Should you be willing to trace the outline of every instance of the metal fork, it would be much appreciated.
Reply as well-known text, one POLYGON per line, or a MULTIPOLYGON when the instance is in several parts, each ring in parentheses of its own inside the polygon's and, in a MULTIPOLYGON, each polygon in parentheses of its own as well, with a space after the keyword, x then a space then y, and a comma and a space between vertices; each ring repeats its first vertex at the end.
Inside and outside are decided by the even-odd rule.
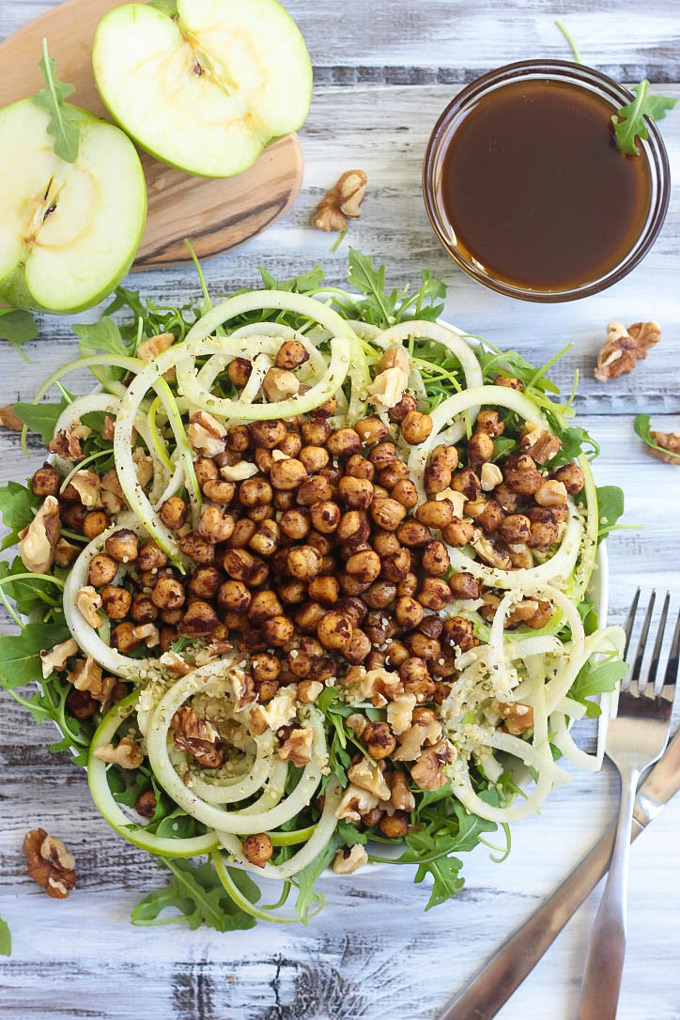
MULTIPOLYGON (((637 785, 642 772, 660 758, 666 746, 676 689, 677 660, 680 643, 680 614, 676 625, 668 667, 660 691, 655 690, 660 657, 671 596, 666 594, 649 667, 643 678, 643 661, 655 603, 655 591, 651 594, 630 675, 619 696, 617 716, 610 721, 605 752, 619 770, 621 778, 621 792, 616 835, 607 882, 591 933, 577 1020, 615 1020, 625 952, 627 881, 631 826, 637 785)), ((628 650, 640 596, 638 589, 626 622, 626 657, 628 650)))

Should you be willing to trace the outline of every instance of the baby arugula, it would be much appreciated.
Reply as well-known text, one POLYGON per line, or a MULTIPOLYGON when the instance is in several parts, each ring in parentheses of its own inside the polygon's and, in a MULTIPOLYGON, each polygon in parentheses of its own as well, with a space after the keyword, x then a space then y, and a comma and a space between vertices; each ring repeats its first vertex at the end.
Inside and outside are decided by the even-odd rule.
POLYGON ((9 956, 11 955, 12 943, 11 934, 8 923, 1 918, 0 919, 0 955, 9 956))
MULTIPOLYGON (((169 869, 173 878, 162 888, 151 892, 132 910, 131 919, 133 924, 141 926, 164 925, 186 921, 192 931, 203 924, 220 932, 249 929, 255 926, 255 918, 238 907, 225 890, 211 861, 196 866, 185 860, 170 858, 156 858, 160 867, 169 869), (161 916, 168 908, 176 912, 170 916, 161 916)), ((244 871, 229 868, 229 875, 244 896, 253 904, 257 901, 260 894, 257 886, 244 871)))
POLYGON ((66 162, 75 163, 79 153, 81 112, 78 108, 65 102, 66 98, 76 90, 74 85, 62 82, 56 76, 54 59, 49 56, 47 40, 43 38, 43 55, 39 65, 45 85, 34 97, 34 103, 51 116, 47 131, 54 138, 53 145, 55 154, 66 162))
POLYGON ((623 155, 639 156, 639 149, 636 143, 637 139, 643 141, 648 138, 648 127, 646 119, 657 121, 665 118, 666 112, 677 105, 678 99, 660 96, 653 96, 648 94, 650 83, 645 79, 631 89, 635 94, 635 99, 628 104, 620 108, 612 118, 618 148, 623 155))

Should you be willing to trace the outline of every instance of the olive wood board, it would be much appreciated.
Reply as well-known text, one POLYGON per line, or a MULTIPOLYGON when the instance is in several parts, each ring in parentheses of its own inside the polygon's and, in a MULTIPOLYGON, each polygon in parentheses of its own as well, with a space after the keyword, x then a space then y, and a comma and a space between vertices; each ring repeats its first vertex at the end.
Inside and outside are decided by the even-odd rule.
MULTIPOLYGON (((298 194, 303 178, 303 157, 298 137, 291 133, 268 146, 250 169, 234 177, 219 179, 192 176, 162 163, 140 151, 148 188, 148 219, 133 269, 144 269, 183 263, 191 258, 183 240, 189 238, 199 258, 204 258, 228 251, 253 238, 272 224, 290 208, 298 194)), ((42 40, 47 37, 50 55, 55 59, 57 77, 76 86, 68 100, 110 120, 95 85, 91 63, 92 40, 99 21, 111 9, 122 4, 109 0, 67 0, 20 29, 0 44, 0 107, 34 94, 43 84, 38 65, 42 55, 42 40)))

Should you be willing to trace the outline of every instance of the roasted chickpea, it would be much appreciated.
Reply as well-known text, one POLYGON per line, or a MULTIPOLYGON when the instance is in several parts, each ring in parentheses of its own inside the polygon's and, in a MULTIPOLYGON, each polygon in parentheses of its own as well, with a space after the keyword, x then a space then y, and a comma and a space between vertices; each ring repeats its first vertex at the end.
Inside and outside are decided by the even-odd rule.
POLYGON ((327 610, 317 624, 316 631, 319 640, 325 648, 342 651, 349 646, 352 634, 352 625, 347 616, 335 609, 327 610))
POLYGON ((418 630, 429 638, 438 639, 442 632, 443 626, 443 622, 439 616, 435 614, 429 614, 424 616, 421 622, 418 626, 418 630))
POLYGON ((304 364, 309 358, 309 354, 303 343, 297 340, 287 340, 282 344, 275 358, 275 365, 280 368, 292 371, 304 364))
POLYGON ((401 544, 395 532, 379 529, 375 529, 371 535, 371 542, 375 550, 382 558, 394 554, 401 548, 401 544))
POLYGON ((379 419, 375 417, 368 417, 356 423, 355 428, 361 439, 365 444, 370 445, 381 442, 388 436, 389 431, 386 425, 379 419))
POLYGON ((406 596, 410 596, 414 595, 418 587, 418 579, 416 573, 409 572, 397 583, 397 594, 399 597, 406 596))
POLYGON ((223 609, 239 612, 246 612, 249 608, 252 596, 246 585, 241 581, 232 579, 222 583, 218 591, 217 596, 218 605, 223 609))
POLYGON ((176 579, 170 576, 163 576, 158 579, 151 596, 154 605, 160 609, 176 609, 183 606, 186 598, 185 591, 181 583, 176 579))
POLYGON ((525 543, 529 540, 531 532, 531 522, 527 516, 520 514, 512 514, 504 519, 499 525, 498 530, 501 537, 504 541, 510 544, 516 544, 525 543))
POLYGON ((365 513, 360 510, 351 510, 341 516, 337 531, 337 537, 342 542, 348 542, 361 543, 367 541, 370 531, 370 527, 365 513))
POLYGON ((133 620, 138 624, 142 624, 154 622, 158 618, 159 612, 150 595, 141 592, 133 597, 129 613, 133 620))
POLYGON ((282 533, 288 538, 292 540, 301 540, 307 536, 311 528, 310 513, 308 509, 295 508, 283 512, 279 521, 279 526, 282 533))
POLYGON ((316 629, 319 622, 327 612, 327 609, 319 603, 310 601, 302 605, 295 614, 294 618, 296 625, 302 634, 311 634, 316 633, 316 629))
POLYGON ((212 605, 200 600, 196 600, 189 605, 178 627, 179 633, 188 637, 204 637, 214 634, 219 624, 217 615, 212 605))
POLYGON ((226 505, 231 503, 237 490, 234 482, 219 479, 208 479, 203 486, 203 492, 207 499, 219 504, 226 505))
POLYGON ((379 760, 386 758, 396 749, 396 738, 391 727, 387 722, 381 721, 369 722, 363 731, 362 738, 368 752, 374 759, 379 760))
POLYGON ((216 596, 225 578, 218 569, 214 567, 201 567, 193 573, 189 585, 189 589, 192 595, 198 598, 205 599, 211 599, 216 596))
POLYGON ((89 565, 88 570, 88 579, 90 584, 97 588, 111 583, 117 572, 119 565, 117 561, 110 556, 101 553, 94 556, 89 565))
POLYGON ((372 647, 370 639, 364 631, 357 627, 353 627, 350 641, 348 646, 344 648, 342 653, 345 659, 350 663, 354 665, 358 665, 364 662, 369 654, 372 647))
POLYGON ((246 385, 250 377, 252 370, 252 364, 249 360, 239 357, 232 360, 227 367, 227 371, 228 377, 234 386, 241 388, 246 385))
POLYGON ((177 496, 172 496, 161 505, 159 513, 161 519, 165 526, 171 530, 179 530, 186 522, 188 514, 188 507, 184 500, 177 496))
POLYGON ((142 544, 139 550, 137 561, 139 568, 144 571, 157 571, 163 568, 167 565, 168 559, 167 555, 151 540, 148 540, 142 544))
POLYGON ((500 505, 493 498, 486 501, 482 510, 476 517, 477 524, 481 526, 486 533, 491 534, 498 530, 504 519, 505 515, 500 505))
POLYGON ((463 468, 458 470, 452 475, 451 486, 454 490, 462 493, 467 500, 478 500, 481 494, 481 482, 479 478, 471 468, 463 468))
POLYGON ((324 534, 331 534, 337 530, 341 517, 341 511, 337 504, 329 500, 325 500, 312 505, 310 511, 311 523, 316 530, 324 534))
POLYGON ((331 455, 346 458, 352 455, 360 452, 362 444, 361 436, 353 428, 343 427, 331 432, 325 445, 331 455))
POLYGON ((445 544, 439 541, 433 541, 424 547, 422 554, 422 569, 428 575, 434 577, 438 577, 445 573, 450 568, 450 559, 445 544))
POLYGON ((443 528, 453 520, 454 514, 453 504, 449 498, 434 500, 429 500, 421 504, 416 511, 416 516, 417 520, 428 527, 443 528))
POLYGON ((124 654, 134 650, 138 647, 142 639, 135 634, 136 625, 130 621, 125 621, 114 628, 111 634, 110 641, 111 647, 124 654))
POLYGON ((139 541, 137 536, 131 529, 120 529, 113 533, 106 539, 105 546, 106 551, 113 559, 123 563, 134 562, 137 558, 139 550, 139 541))
POLYGON ((348 618, 353 626, 362 626, 367 616, 367 609, 362 599, 355 597, 344 597, 336 604, 336 609, 348 618))
POLYGON ((483 464, 492 460, 495 451, 492 437, 486 431, 480 430, 476 430, 469 439, 467 449, 468 463, 473 471, 478 472, 483 464))
POLYGON ((301 505, 310 507, 318 503, 332 500, 333 491, 327 478, 320 474, 312 477, 303 482, 300 486, 297 492, 297 502, 301 505))
POLYGON ((226 436, 226 444, 227 450, 238 453, 242 453, 249 449, 251 440, 249 427, 246 425, 237 425, 228 429, 226 436))
POLYGON ((453 547, 461 547, 472 541, 474 534, 474 526, 472 521, 463 519, 454 516, 451 521, 443 530, 443 536, 446 543, 453 547))
POLYGON ((286 437, 287 431, 284 423, 280 420, 272 419, 274 420, 254 422, 251 426, 251 432, 253 441, 256 446, 267 449, 272 450, 286 437))
POLYGON ((538 469, 535 462, 529 454, 523 453, 510 453, 502 466, 505 482, 510 489, 521 495, 533 495, 544 481, 538 469))
POLYGON ((314 474, 320 471, 328 465, 329 461, 329 454, 323 447, 308 445, 301 448, 299 454, 299 458, 305 468, 310 474, 314 474))
POLYGON ((566 505, 567 501, 567 491, 566 487, 561 481, 553 480, 546 480, 540 486, 534 495, 536 503, 545 507, 557 507, 566 505))
POLYGON ((160 615, 164 624, 174 627, 180 622, 183 616, 183 608, 177 608, 175 609, 162 609, 160 615))
MULTIPOLYGON (((213 565, 215 552, 214 542, 221 540, 215 534, 210 542, 197 532, 191 532, 180 539, 180 549, 182 553, 190 558, 199 565, 206 566, 213 565)), ((224 532, 233 529, 233 521, 225 516, 224 523, 219 523, 224 532)), ((203 518, 201 518, 200 526, 203 526, 203 518)), ((205 525, 207 531, 208 526, 207 521, 205 525)))
POLYGON ((339 599, 340 587, 337 578, 331 575, 324 575, 316 578, 309 583, 308 588, 309 597, 313 600, 328 605, 333 605, 339 599))
POLYGON ((202 490, 207 481, 216 481, 219 477, 218 467, 212 459, 204 456, 200 456, 194 462, 194 470, 198 484, 202 490))
POLYGON ((486 432, 490 437, 497 437, 502 435, 505 429, 505 423, 497 411, 486 409, 481 409, 478 413, 475 423, 476 429, 486 432))
POLYGON ((392 441, 381 441, 369 452, 369 459, 375 469, 380 472, 394 462, 398 460, 396 447, 392 441))
POLYGON ((40 468, 33 475, 31 484, 33 493, 38 496, 42 497, 51 496, 58 496, 61 484, 61 479, 59 473, 50 464, 45 464, 40 468))
POLYGON ((66 699, 66 706, 68 710, 76 719, 81 720, 91 718, 94 714, 98 707, 98 703, 91 695, 89 691, 74 689, 71 690, 66 699))
POLYGON ((409 477, 409 472, 407 464, 400 460, 394 460, 386 466, 381 469, 378 475, 378 480, 379 484, 388 490, 392 490, 397 483, 409 477))
POLYGON ((462 572, 457 574, 453 574, 449 580, 449 586, 454 597, 458 599, 476 599, 480 598, 481 588, 479 581, 469 572, 462 572))
POLYGON ((379 576, 381 569, 381 560, 377 553, 371 550, 357 552, 349 557, 345 565, 345 569, 347 573, 354 576, 359 582, 367 584, 372 584, 379 576))
POLYGON ((280 528, 278 523, 274 520, 265 520, 259 526, 250 541, 249 547, 262 556, 271 556, 276 550, 280 542, 280 528))
POLYGON ((423 413, 416 410, 412 410, 407 413, 401 423, 401 433, 406 442, 412 445, 418 445, 426 440, 430 435, 432 431, 433 425, 432 419, 429 414, 423 413))
POLYGON ((61 524, 66 526, 75 531, 82 531, 82 527, 86 512, 85 507, 78 503, 70 503, 64 499, 63 494, 60 500, 60 506, 61 524))
POLYGON ((428 495, 435 495, 450 487, 452 478, 452 473, 445 463, 432 461, 425 467, 424 478, 424 486, 428 495))
POLYGON ((430 463, 435 464, 439 464, 447 468, 452 472, 458 467, 459 458, 458 451, 455 446, 444 444, 437 444, 433 450, 430 459, 430 463))
POLYGON ((570 495, 576 495, 583 489, 585 482, 583 473, 576 463, 571 463, 558 468, 553 474, 553 479, 563 484, 570 495))
POLYGON ((408 575, 411 570, 412 564, 412 559, 410 550, 402 546, 397 552, 382 559, 381 577, 385 580, 390 582, 397 583, 401 581, 408 575))
POLYGON ((305 601, 307 597, 307 586, 305 582, 294 578, 277 584, 277 593, 282 603, 289 605, 294 605, 299 604, 305 601))
POLYGON ((419 688, 422 683, 430 680, 430 677, 425 660, 416 656, 411 656, 404 660, 399 667, 399 674, 402 681, 407 689, 412 686, 416 686, 419 688))
POLYGON ((327 421, 321 417, 313 417, 303 422, 301 426, 302 437, 305 443, 309 445, 321 446, 325 445, 331 433, 331 427, 327 421))
POLYGON ((259 653, 252 658, 250 664, 251 673, 253 678, 257 683, 261 683, 265 681, 276 681, 281 673, 282 665, 280 660, 273 655, 264 653, 259 653))
POLYGON ((405 644, 413 656, 423 659, 429 664, 433 664, 441 654, 441 644, 436 638, 432 638, 419 630, 415 630, 405 638, 405 644))
POLYGON ((308 536, 308 544, 312 546, 320 553, 322 557, 329 555, 332 547, 332 539, 325 535, 313 529, 308 536))
POLYGON ((387 531, 396 531, 406 514, 406 510, 400 503, 393 499, 389 498, 379 498, 374 500, 370 508, 371 516, 376 525, 380 528, 387 531))
POLYGON ((287 557, 287 569, 292 576, 304 581, 310 581, 319 575, 322 564, 322 555, 313 545, 302 545, 289 550, 287 557))
POLYGON ((265 564, 246 550, 240 549, 228 549, 224 554, 222 566, 225 571, 231 578, 245 582, 254 587, 264 582, 268 572, 265 564))
POLYGON ((371 505, 374 495, 374 488, 372 483, 369 479, 346 475, 340 479, 338 486, 338 493, 339 497, 347 506, 358 509, 366 509, 371 505))
POLYGON ((372 584, 368 590, 364 593, 363 600, 371 609, 376 609, 387 608, 395 599, 397 595, 397 587, 395 583, 383 580, 379 580, 372 584))
POLYGON ((405 660, 410 657, 410 652, 402 642, 398 640, 392 640, 387 645, 385 649, 385 658, 388 664, 398 670, 405 660))
POLYGON ((380 646, 384 644, 397 634, 400 629, 398 624, 395 618, 386 614, 385 610, 372 610, 367 614, 363 628, 369 638, 374 646, 380 646))
POLYGON ((257 447, 254 452, 254 460, 257 467, 262 474, 269 474, 269 473, 274 462, 274 458, 271 450, 260 447, 257 447))
POLYGON ((406 812, 402 810, 397 810, 392 815, 384 814, 381 818, 378 824, 380 830, 386 838, 401 839, 408 833, 408 816, 406 812))
POLYGON ((527 543, 530 548, 541 549, 547 549, 557 541, 559 533, 559 526, 552 509, 545 507, 534 507, 527 512, 531 522, 531 535, 527 543))
POLYGON ((417 410, 417 402, 414 396, 405 392, 401 399, 388 412, 388 416, 391 422, 398 423, 402 422, 409 413, 417 410))
POLYGON ((197 534, 200 538, 213 545, 225 541, 230 538, 234 531, 235 523, 234 517, 225 512, 222 507, 207 503, 202 506, 199 517, 197 534))
POLYGON ((271 859, 273 852, 273 846, 270 837, 265 833, 251 834, 242 842, 242 850, 244 855, 251 864, 261 868, 271 859))
POLYGON ((456 616, 446 621, 443 630, 443 636, 445 641, 452 645, 456 645, 461 651, 465 652, 470 650, 478 644, 478 642, 474 635, 473 624, 464 617, 456 616))
POLYGON ((132 601, 132 596, 130 592, 123 588, 107 584, 102 590, 101 594, 102 602, 102 608, 108 617, 113 620, 120 620, 125 618, 128 614, 132 601))
POLYGON ((371 482, 375 475, 375 469, 369 460, 360 454, 354 454, 348 458, 345 464, 345 476, 353 477, 367 480, 371 482))
POLYGON ((452 599, 452 594, 446 582, 438 578, 431 577, 427 577, 423 579, 416 595, 417 600, 424 606, 435 611, 443 609, 452 599))
POLYGON ((262 629, 265 639, 270 646, 277 647, 282 647, 292 640, 295 628, 293 622, 285 616, 280 614, 269 618, 262 624, 262 629))
POLYGON ((433 540, 433 533, 429 527, 417 520, 410 519, 401 524, 397 532, 397 536, 402 544, 409 548, 414 548, 423 547, 433 540))
POLYGON ((236 521, 232 534, 227 541, 227 545, 231 548, 245 548, 250 542, 257 529, 257 523, 246 518, 242 518, 236 521))
POLYGON ((82 529, 84 535, 89 538, 92 539, 103 533, 109 527, 109 520, 106 514, 103 510, 92 510, 86 514, 83 520, 82 529))
POLYGON ((252 624, 256 626, 260 626, 268 619, 278 615, 281 615, 283 611, 281 603, 273 591, 264 590, 253 594, 248 611, 248 617, 252 624))
POLYGON ((524 384, 516 377, 505 375, 498 375, 494 381, 494 385, 501 386, 522 392, 524 389, 524 384))
POLYGON ((395 614, 398 624, 405 630, 411 630, 418 626, 422 620, 424 611, 422 605, 412 597, 406 596, 402 596, 397 599, 395 607, 395 614))
POLYGON ((272 466, 270 474, 271 483, 275 489, 287 491, 297 489, 307 478, 307 472, 305 467, 301 461, 295 458, 288 458, 274 462, 272 466))
POLYGON ((252 507, 270 504, 273 498, 273 491, 271 486, 265 478, 256 476, 245 480, 239 486, 238 498, 241 506, 252 507))
POLYGON ((261 681, 255 681, 257 698, 260 703, 264 704, 272 700, 279 688, 279 684, 274 680, 263 680, 261 681))
POLYGON ((418 504, 418 496, 416 486, 410 479, 406 478, 398 481, 391 491, 391 497, 407 509, 413 509, 418 504))

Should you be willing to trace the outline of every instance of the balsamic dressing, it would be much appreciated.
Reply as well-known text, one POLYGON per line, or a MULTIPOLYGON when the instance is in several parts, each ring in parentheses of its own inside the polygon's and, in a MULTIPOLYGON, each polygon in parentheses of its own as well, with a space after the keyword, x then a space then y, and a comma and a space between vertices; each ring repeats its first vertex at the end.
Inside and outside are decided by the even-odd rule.
POLYGON ((564 290, 590 282, 618 265, 640 237, 649 211, 651 196, 651 175, 646 155, 627 157, 618 151, 611 126, 612 107, 606 100, 584 88, 561 81, 531 80, 509 83, 483 96, 455 125, 443 156, 440 185, 444 209, 463 254, 493 277, 509 283, 538 290, 564 290))

